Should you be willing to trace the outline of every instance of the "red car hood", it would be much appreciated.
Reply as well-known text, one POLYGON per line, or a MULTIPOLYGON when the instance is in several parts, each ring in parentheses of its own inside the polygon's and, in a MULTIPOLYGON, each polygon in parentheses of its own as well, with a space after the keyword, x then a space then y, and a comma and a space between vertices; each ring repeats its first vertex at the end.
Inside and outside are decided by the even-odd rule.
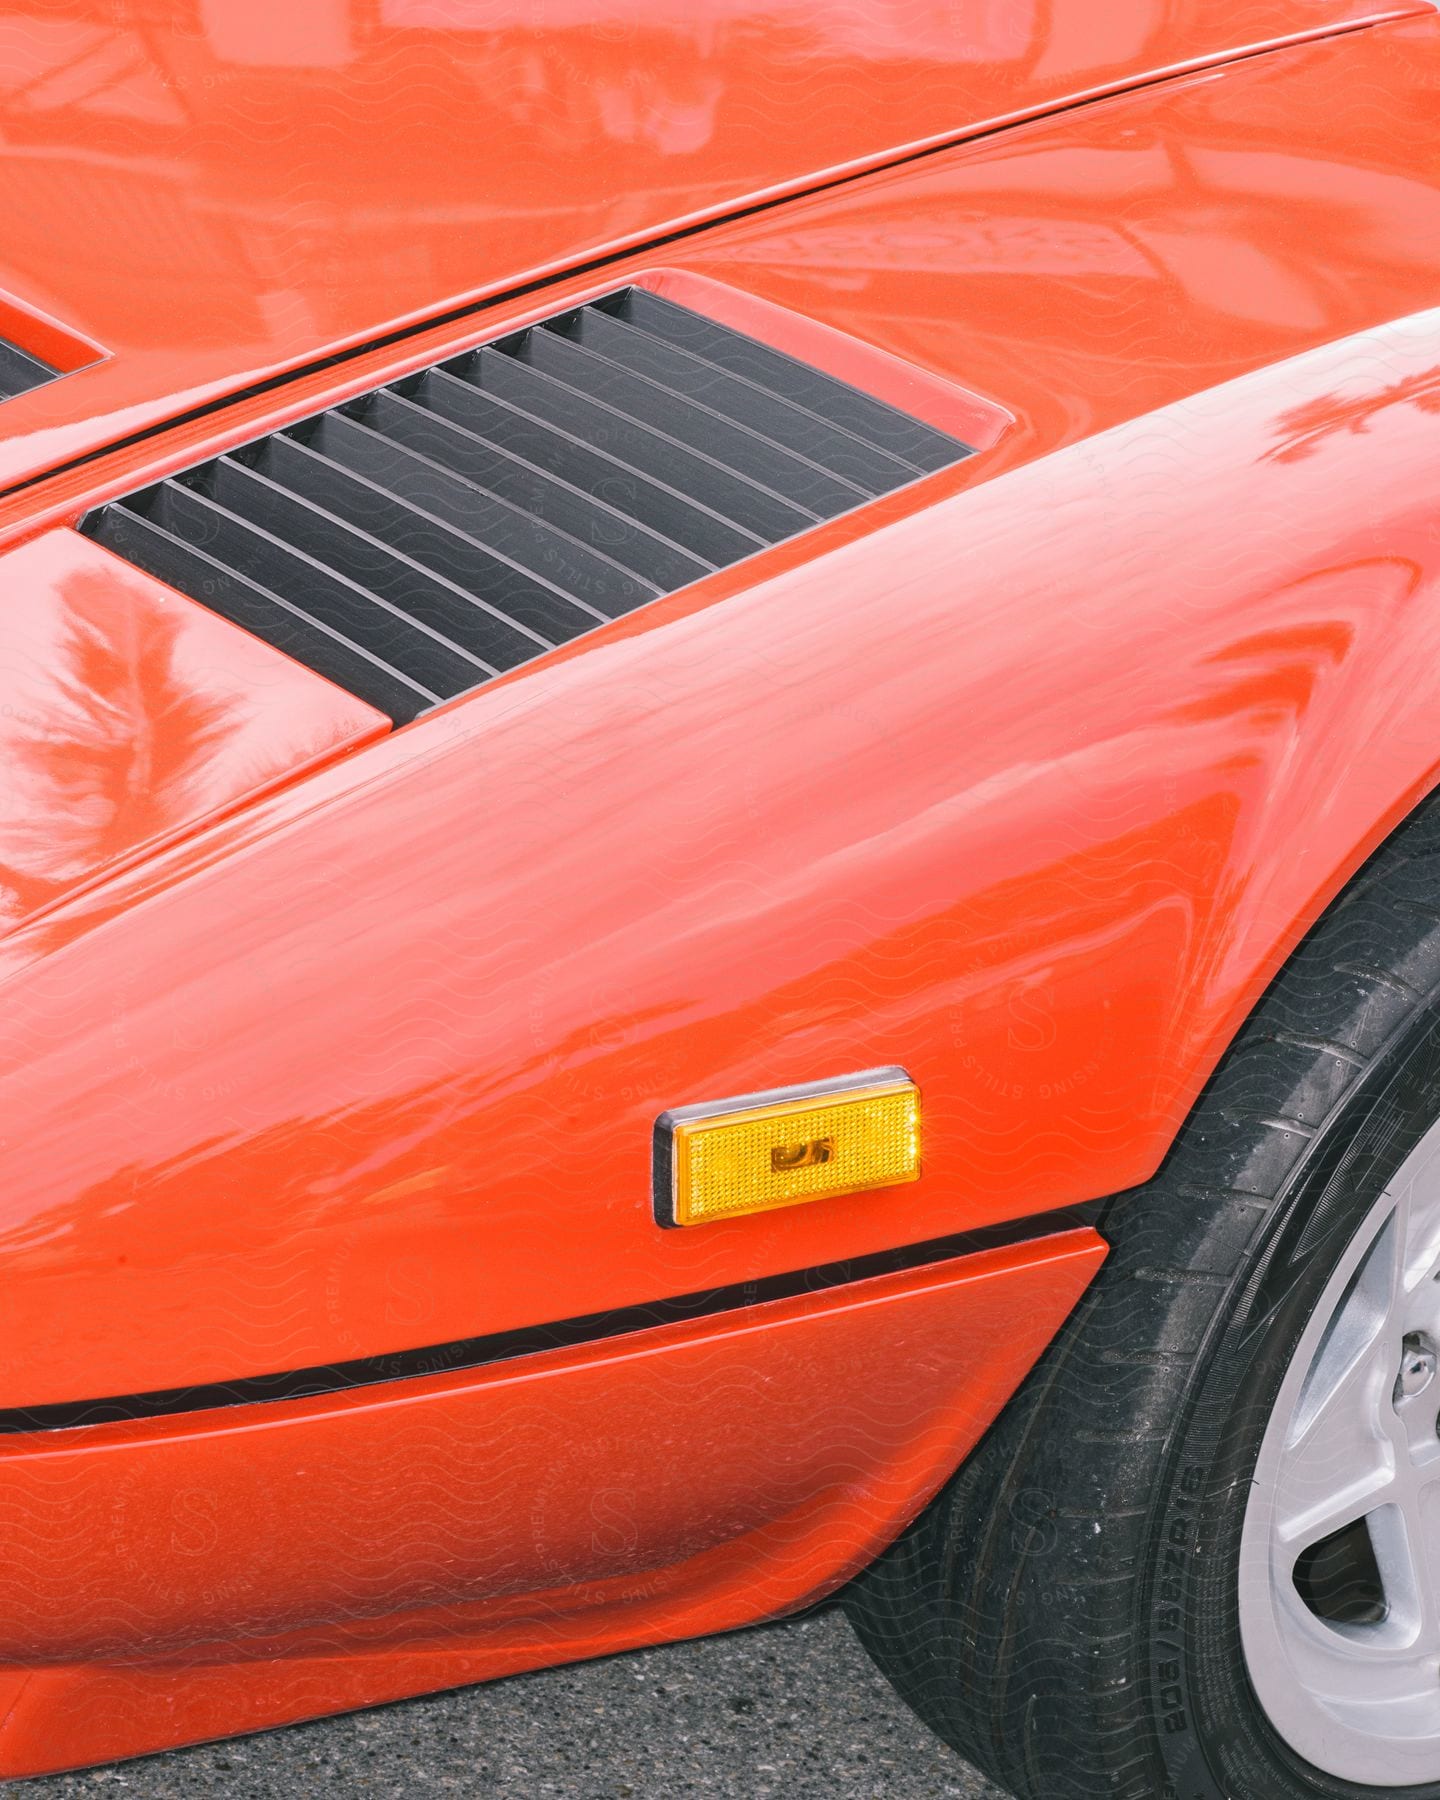
POLYGON ((234 390, 294 369, 387 331, 712 217, 1016 117, 1259 46, 1416 8, 1344 0, 998 0, 969 7, 963 28, 950 0, 882 0, 864 9, 817 7, 804 0, 698 0, 691 5, 574 0, 201 0, 185 8, 141 0, 7 0, 0 20, 0 333, 71 370, 63 379, 6 402, 0 434, 0 484, 11 485, 234 390))
POLYGON ((35 1406, 310 1368, 752 1281, 1114 1193, 1150 1176, 1217 1055, 1307 921, 1436 776, 1440 619, 1434 468, 1440 376, 1440 16, 1285 51, 1017 128, 591 270, 233 403, 0 500, 0 970, 0 1234, 6 1306, 0 1406, 35 1406), (951 382, 1003 408, 1013 422, 983 452, 643 605, 396 731, 318 674, 71 529, 80 512, 584 299, 644 278, 765 318, 769 340, 866 361, 869 382, 951 382), (821 1220, 796 1206, 755 1235, 651 1230, 648 1197, 655 1105, 803 1081, 829 1070, 901 1063, 924 1087, 930 1180, 821 1220), (424 1308, 394 1305, 393 1271, 422 1255, 424 1308))

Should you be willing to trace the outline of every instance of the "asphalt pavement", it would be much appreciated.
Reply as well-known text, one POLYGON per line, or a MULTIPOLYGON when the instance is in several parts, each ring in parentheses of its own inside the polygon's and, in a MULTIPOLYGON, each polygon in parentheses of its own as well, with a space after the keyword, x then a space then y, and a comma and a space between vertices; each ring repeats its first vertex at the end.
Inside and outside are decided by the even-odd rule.
POLYGON ((134 1800, 193 1800, 197 1796, 224 1796, 226 1800, 307 1800, 311 1796, 407 1797, 427 1793, 473 1796, 478 1800, 782 1800, 1007 1800, 916 1721, 872 1667, 840 1613, 830 1611, 788 1624, 562 1668, 302 1726, 67 1776, 0 1785, 15 1800, 72 1800, 99 1794, 134 1800))

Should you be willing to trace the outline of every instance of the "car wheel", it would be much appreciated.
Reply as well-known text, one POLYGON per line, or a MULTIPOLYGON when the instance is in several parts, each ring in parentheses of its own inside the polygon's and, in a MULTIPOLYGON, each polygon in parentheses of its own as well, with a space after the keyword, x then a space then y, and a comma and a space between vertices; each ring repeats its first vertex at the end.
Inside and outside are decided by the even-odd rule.
POLYGON ((1113 1254, 1046 1358, 955 1480, 847 1597, 858 1634, 901 1693, 949 1742, 1025 1800, 1345 1800, 1384 1793, 1440 1797, 1440 825, 1440 804, 1430 802, 1393 837, 1297 951, 1226 1057, 1157 1177, 1109 1204, 1103 1226, 1113 1254))

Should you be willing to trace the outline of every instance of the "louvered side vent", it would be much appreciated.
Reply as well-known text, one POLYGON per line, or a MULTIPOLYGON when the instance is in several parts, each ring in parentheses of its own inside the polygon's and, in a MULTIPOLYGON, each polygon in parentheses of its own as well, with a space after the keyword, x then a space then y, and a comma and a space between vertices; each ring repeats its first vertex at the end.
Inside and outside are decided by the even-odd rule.
POLYGON ((272 643, 401 721, 613 618, 969 454, 969 446, 801 362, 646 291, 631 288, 349 402, 88 515, 81 528, 117 553, 272 643))
POLYGON ((59 371, 5 338, 0 337, 0 401, 11 398, 55 379, 59 371))

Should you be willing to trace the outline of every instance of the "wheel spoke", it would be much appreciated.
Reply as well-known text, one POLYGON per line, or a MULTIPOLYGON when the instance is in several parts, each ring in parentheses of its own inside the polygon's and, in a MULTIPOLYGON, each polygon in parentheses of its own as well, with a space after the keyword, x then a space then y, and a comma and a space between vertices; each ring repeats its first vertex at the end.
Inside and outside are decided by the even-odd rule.
POLYGON ((1366 1251, 1306 1370, 1285 1440, 1282 1466, 1273 1497, 1273 1522, 1281 1540, 1300 1550, 1387 1502, 1396 1481, 1397 1457, 1389 1404, 1400 1347, 1391 1323, 1401 1290, 1401 1237, 1398 1216, 1391 1215, 1366 1251))
POLYGON ((1297 1554, 1396 1497, 1396 1462, 1392 1437, 1375 1422, 1376 1399, 1394 1379, 1382 1347, 1372 1347, 1346 1371, 1313 1415, 1305 1433, 1291 1446, 1273 1493, 1274 1521, 1277 1536, 1297 1554))

